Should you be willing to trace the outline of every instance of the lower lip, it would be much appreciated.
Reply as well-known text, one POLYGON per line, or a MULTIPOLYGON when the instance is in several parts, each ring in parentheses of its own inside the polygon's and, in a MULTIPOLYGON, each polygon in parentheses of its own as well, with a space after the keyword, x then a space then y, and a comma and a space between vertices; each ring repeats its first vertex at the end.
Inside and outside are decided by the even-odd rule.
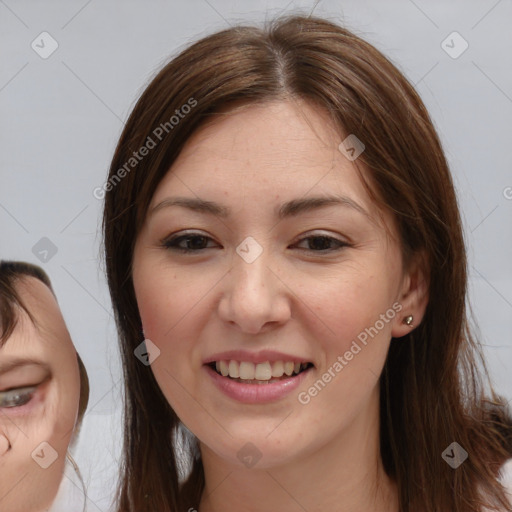
POLYGON ((205 365, 204 367, 213 380, 214 384, 227 396, 240 402, 251 404, 272 402, 283 398, 295 390, 305 379, 313 367, 308 368, 296 376, 270 383, 264 384, 247 384, 232 380, 219 374, 209 366, 205 365))

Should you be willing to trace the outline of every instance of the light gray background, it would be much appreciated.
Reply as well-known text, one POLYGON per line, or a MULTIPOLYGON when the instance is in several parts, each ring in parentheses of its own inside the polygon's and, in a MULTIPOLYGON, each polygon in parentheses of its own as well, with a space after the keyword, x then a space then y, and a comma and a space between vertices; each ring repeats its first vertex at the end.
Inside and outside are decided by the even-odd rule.
MULTIPOLYGON (((120 376, 115 329, 103 269, 99 259, 101 202, 93 197, 93 189, 104 182, 113 151, 126 117, 145 84, 167 58, 197 38, 239 22, 261 21, 282 12, 311 12, 315 2, 210 0, 164 1, 44 1, 0 0, 0 258, 40 263, 51 277, 71 334, 92 380, 90 403, 79 445, 74 452, 88 486, 89 509, 106 511, 114 483, 120 436, 120 376), (40 57, 30 45, 45 30, 58 42, 58 48, 47 60, 40 57), (58 252, 46 262, 39 261, 32 248, 43 237, 50 238, 58 252)), ((386 54, 416 86, 434 120, 451 166, 461 204, 469 251, 471 300, 496 389, 510 399, 512 395, 512 272, 512 169, 511 136, 512 108, 512 0, 452 1, 401 0, 393 1, 324 1, 317 3, 314 13, 346 25, 386 54), (440 44, 455 30, 470 44, 457 59, 447 54, 440 44)), ((460 40, 448 38, 452 53, 462 48, 460 40)))

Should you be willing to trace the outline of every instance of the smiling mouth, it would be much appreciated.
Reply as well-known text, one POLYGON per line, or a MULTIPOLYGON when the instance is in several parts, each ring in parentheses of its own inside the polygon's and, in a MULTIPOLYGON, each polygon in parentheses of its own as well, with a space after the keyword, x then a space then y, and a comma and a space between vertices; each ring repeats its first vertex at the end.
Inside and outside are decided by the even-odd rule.
POLYGON ((308 362, 299 363, 278 361, 272 362, 265 362, 256 364, 251 362, 239 361, 229 360, 231 361, 218 361, 210 363, 207 365, 220 375, 236 382, 247 384, 266 384, 280 381, 292 378, 314 366, 312 363, 308 362))

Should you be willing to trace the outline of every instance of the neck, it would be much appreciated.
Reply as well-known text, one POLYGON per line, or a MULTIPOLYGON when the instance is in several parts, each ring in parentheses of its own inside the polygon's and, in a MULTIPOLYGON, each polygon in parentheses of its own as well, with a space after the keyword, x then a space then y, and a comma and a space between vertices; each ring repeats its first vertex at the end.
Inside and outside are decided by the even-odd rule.
POLYGON ((375 397, 377 407, 369 407, 339 434, 313 453, 308 453, 289 459, 287 463, 258 469, 232 465, 201 444, 201 450, 205 475, 205 485, 198 512, 266 512, 271 509, 283 512, 293 512, 319 510, 335 510, 339 512, 395 512, 399 509, 396 485, 385 473, 380 457, 379 442, 378 397, 375 397))

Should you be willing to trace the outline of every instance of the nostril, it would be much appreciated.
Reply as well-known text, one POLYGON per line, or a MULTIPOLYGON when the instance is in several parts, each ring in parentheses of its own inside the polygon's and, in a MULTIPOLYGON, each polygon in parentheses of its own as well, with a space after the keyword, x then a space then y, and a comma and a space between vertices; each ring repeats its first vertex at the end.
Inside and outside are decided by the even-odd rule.
POLYGON ((11 445, 8 439, 2 434, 0 434, 0 456, 7 452, 11 447, 11 445))

